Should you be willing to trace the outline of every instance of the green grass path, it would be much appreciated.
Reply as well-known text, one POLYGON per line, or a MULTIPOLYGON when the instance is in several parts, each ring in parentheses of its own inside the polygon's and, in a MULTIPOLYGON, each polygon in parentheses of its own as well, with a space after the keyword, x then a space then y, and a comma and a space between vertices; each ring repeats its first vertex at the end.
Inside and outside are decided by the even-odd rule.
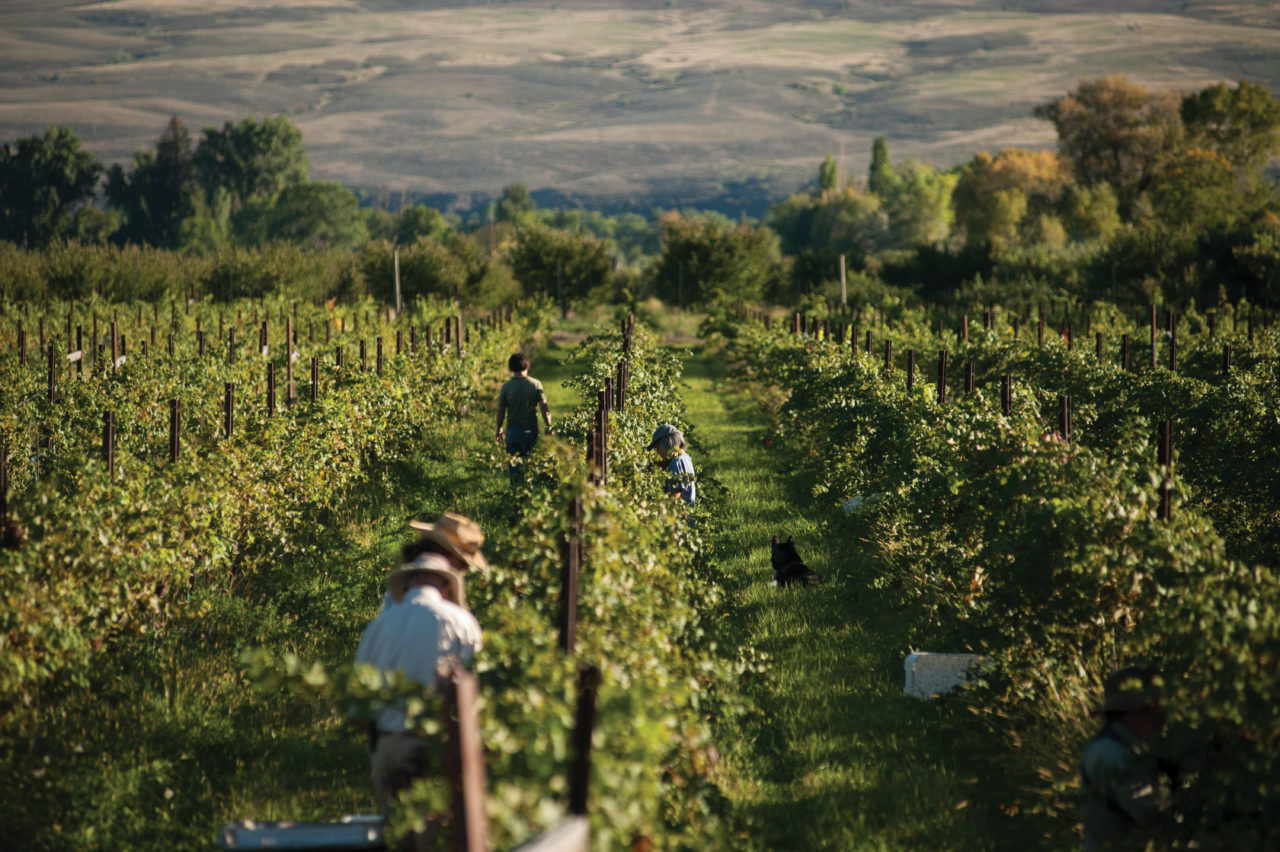
POLYGON ((955 716, 955 708, 901 696, 908 615, 889 595, 870 587, 867 557, 855 541, 842 540, 833 501, 818 502, 805 493, 803 471, 773 439, 770 426, 754 400, 726 380, 720 358, 700 353, 686 362, 688 416, 695 437, 694 462, 703 477, 720 481, 726 490, 711 535, 720 559, 728 599, 726 637, 769 655, 765 681, 746 686, 758 712, 744 720, 726 723, 719 738, 724 760, 722 784, 732 800, 744 849, 995 849, 987 816, 965 805, 970 787, 957 746, 940 733, 940 725, 955 716), (794 536, 802 558, 825 579, 819 588, 783 589, 772 586, 771 535, 794 536))

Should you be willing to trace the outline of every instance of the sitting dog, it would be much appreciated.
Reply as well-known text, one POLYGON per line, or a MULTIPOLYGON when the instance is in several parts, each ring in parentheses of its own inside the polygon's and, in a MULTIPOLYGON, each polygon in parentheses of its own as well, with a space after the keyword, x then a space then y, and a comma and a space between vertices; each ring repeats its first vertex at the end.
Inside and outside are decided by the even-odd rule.
POLYGON ((820 575, 808 568, 798 554, 791 536, 784 542, 779 542, 778 535, 772 537, 772 563, 775 575, 775 585, 788 586, 793 584, 808 585, 818 585, 821 581, 820 575))

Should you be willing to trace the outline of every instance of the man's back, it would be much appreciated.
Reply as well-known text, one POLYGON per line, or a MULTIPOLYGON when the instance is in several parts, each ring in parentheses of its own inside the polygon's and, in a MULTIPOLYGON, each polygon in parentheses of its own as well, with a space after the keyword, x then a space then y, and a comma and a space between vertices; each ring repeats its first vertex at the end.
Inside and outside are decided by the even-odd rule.
POLYGON ((546 397, 542 384, 538 380, 525 376, 516 376, 504 383, 500 391, 499 402, 506 409, 508 426, 538 433, 538 420, 537 415, 540 404, 546 397))
MULTIPOLYGON (((411 590, 402 602, 388 605, 365 630, 356 654, 356 663, 372 665, 385 672, 399 671, 404 677, 426 686, 434 685, 439 660, 454 656, 464 665, 469 664, 475 652, 482 647, 480 626, 474 617, 463 608, 444 599, 437 589, 426 587, 411 590)), ((406 728, 403 706, 395 705, 380 711, 377 723, 380 731, 398 731, 406 728)))

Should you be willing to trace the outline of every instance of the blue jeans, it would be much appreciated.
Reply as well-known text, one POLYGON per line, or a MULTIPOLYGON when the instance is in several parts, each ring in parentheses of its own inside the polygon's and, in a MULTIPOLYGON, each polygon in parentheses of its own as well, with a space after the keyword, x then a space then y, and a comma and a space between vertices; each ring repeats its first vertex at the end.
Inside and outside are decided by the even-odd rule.
MULTIPOLYGON (((508 454, 523 457, 531 453, 535 446, 539 436, 538 431, 507 426, 505 433, 505 446, 508 454)), ((523 465, 518 463, 509 467, 509 477, 513 487, 524 480, 523 465)))

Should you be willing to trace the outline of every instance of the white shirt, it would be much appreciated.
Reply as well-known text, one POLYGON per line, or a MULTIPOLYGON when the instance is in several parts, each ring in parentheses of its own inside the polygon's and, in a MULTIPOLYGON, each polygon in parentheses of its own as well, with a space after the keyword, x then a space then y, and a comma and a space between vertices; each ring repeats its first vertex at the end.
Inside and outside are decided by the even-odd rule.
MULTIPOLYGON (((408 590, 400 603, 389 603, 365 629, 356 653, 356 663, 373 665, 385 673, 399 671, 403 677, 425 686, 435 685, 439 661, 452 657, 467 666, 482 646, 481 628, 475 618, 465 609, 444 599, 439 590, 432 587, 419 587, 408 590)), ((377 718, 377 728, 384 732, 400 732, 408 729, 403 702, 396 702, 380 711, 377 718)))

